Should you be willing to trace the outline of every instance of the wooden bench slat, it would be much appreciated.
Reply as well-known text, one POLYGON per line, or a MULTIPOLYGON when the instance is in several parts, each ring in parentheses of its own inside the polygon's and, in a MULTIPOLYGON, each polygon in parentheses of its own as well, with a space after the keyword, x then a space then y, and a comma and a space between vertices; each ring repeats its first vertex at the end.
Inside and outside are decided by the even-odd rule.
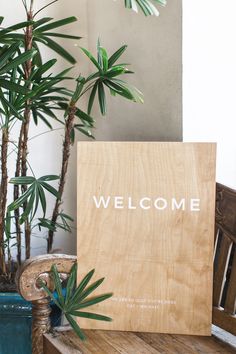
POLYGON ((118 351, 111 345, 104 341, 100 338, 99 334, 92 332, 86 331, 87 341, 83 342, 71 331, 67 331, 65 332, 59 332, 54 336, 47 334, 44 337, 44 353, 53 354, 92 354, 94 353, 98 354, 100 352, 104 354, 119 354, 120 352, 118 351))
POLYGON ((213 324, 221 328, 224 328, 224 330, 236 335, 236 317, 235 315, 231 315, 225 312, 224 309, 215 307, 213 309, 213 324))
MULTIPOLYGON (((60 347, 60 343, 57 343, 57 339, 56 341, 51 334, 44 334, 43 339, 43 354, 60 354, 61 352, 60 347)), ((64 347, 63 350, 63 354, 69 354, 69 350, 70 350, 70 354, 82 354, 82 352, 77 351, 74 349, 69 349, 64 347)))
POLYGON ((104 340, 108 343, 112 345, 119 353, 124 353, 135 354, 139 353, 148 354, 161 354, 161 352, 157 350, 144 341, 143 339, 138 337, 135 333, 130 332, 104 331, 99 331, 100 335, 102 338, 104 340))
MULTIPOLYGON (((97 349, 96 354, 99 350, 105 354, 110 354, 108 353, 115 354, 121 353, 113 347, 112 344, 105 341, 104 341, 99 332, 99 331, 93 331, 86 330, 88 331, 85 331, 88 341, 91 341, 93 348, 93 350, 97 347, 97 349)), ((88 354, 87 353, 86 351, 89 347, 89 343, 81 343, 80 347, 83 349, 84 353, 88 354)), ((91 346, 90 349, 90 353, 94 353, 96 352, 91 350, 91 346)))
POLYGON ((208 337, 200 336, 178 335, 159 334, 141 333, 140 336, 157 349, 166 354, 207 354, 217 354, 215 353, 223 354, 235 354, 236 350, 227 344, 221 341, 214 336, 208 337))
POLYGON ((84 330, 88 340, 83 342, 71 331, 59 332, 53 337, 49 335, 44 336, 45 340, 44 349, 45 354, 81 354, 79 353, 88 354, 116 354, 120 353, 135 354, 163 354, 151 346, 133 333, 129 332, 118 332, 91 330, 84 330))
POLYGON ((45 344, 44 349, 44 354, 129 354, 212 354, 236 354, 236 349, 228 344, 213 336, 209 337, 199 336, 175 335, 163 334, 120 332, 93 330, 85 330, 88 340, 84 343, 75 335, 73 331, 59 332, 54 335, 48 334, 44 336, 44 340, 45 344))
POLYGON ((213 255, 214 259, 216 258, 217 250, 217 248, 220 236, 221 231, 220 229, 215 226, 217 225, 215 225, 214 240, 214 253, 213 255))
POLYGON ((236 191, 224 185, 217 183, 216 186, 216 226, 220 228, 222 232, 229 236, 234 243, 236 243, 236 212, 235 214, 236 206, 236 191))
POLYGON ((236 305, 236 249, 234 252, 234 257, 233 259, 231 271, 229 283, 227 291, 226 299, 224 308, 226 312, 231 313, 229 314, 235 315, 236 305))
POLYGON ((165 352, 165 354, 181 353, 182 354, 186 353, 191 354, 196 354, 196 352, 195 348, 191 348, 191 347, 188 343, 183 340, 181 341, 179 337, 183 337, 184 338, 186 336, 177 335, 159 334, 141 333, 137 333, 138 336, 158 350, 162 353, 165 352))
POLYGON ((225 229, 222 225, 218 224, 216 224, 219 229, 221 233, 228 237, 233 243, 236 243, 236 237, 235 235, 230 233, 229 230, 225 229))
MULTIPOLYGON (((199 336, 191 336, 183 335, 179 336, 175 335, 174 336, 179 342, 184 343, 187 347, 187 345, 195 352, 193 353, 216 354, 216 353, 223 354, 235 354, 236 350, 236 349, 232 347, 228 344, 222 341, 216 337, 214 336, 209 337, 199 336)), ((188 352, 185 353, 188 354, 188 352)))
POLYGON ((213 289, 214 287, 213 294, 213 305, 216 307, 220 306, 224 286, 225 282, 225 277, 228 265, 231 250, 232 246, 232 242, 230 238, 223 234, 222 237, 221 241, 219 254, 217 256, 217 260, 215 263, 214 276, 213 289))

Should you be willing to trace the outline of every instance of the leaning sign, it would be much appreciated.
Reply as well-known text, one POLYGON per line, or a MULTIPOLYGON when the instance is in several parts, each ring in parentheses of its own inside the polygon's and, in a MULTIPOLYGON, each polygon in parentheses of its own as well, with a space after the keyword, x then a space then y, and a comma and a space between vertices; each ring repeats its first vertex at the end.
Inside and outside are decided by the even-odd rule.
POLYGON ((211 327, 212 295, 212 269, 214 230, 215 186, 215 156, 216 146, 212 143, 167 143, 145 142, 80 142, 78 146, 78 246, 79 280, 90 270, 95 267, 97 278, 106 277, 105 281, 100 288, 99 293, 113 292, 114 296, 109 300, 91 307, 91 311, 113 317, 113 322, 104 322, 80 319, 80 324, 83 328, 115 330, 205 335, 210 335, 211 327))

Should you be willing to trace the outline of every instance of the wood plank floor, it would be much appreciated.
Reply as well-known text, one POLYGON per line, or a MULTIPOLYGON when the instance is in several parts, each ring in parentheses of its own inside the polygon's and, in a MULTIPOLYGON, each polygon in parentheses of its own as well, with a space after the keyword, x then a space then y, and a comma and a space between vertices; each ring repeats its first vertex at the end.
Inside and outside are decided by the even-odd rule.
POLYGON ((88 340, 82 343, 72 331, 62 331, 45 335, 44 340, 44 354, 236 354, 236 349, 227 343, 214 336, 209 337, 193 336, 160 334, 140 333, 122 332, 95 331, 85 331, 88 340))

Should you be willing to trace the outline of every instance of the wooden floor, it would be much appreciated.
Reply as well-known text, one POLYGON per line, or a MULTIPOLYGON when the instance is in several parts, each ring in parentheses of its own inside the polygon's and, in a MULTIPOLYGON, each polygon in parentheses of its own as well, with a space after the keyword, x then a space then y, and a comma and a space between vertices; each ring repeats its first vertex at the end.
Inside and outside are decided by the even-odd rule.
POLYGON ((88 340, 82 343, 75 334, 71 331, 56 332, 55 334, 47 334, 44 338, 44 354, 199 354, 236 354, 236 348, 233 347, 214 336, 208 337, 177 335, 159 334, 141 333, 97 331, 85 331, 88 340))

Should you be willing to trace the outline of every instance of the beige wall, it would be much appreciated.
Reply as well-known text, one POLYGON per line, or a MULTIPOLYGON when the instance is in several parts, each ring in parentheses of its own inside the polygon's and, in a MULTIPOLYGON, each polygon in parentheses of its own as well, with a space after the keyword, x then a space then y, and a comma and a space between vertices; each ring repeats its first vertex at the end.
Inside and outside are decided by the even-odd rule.
POLYGON ((126 102, 120 98, 113 98, 109 100, 108 119, 98 121, 99 130, 95 133, 98 140, 182 140, 182 119, 181 80, 182 71, 181 66, 181 0, 169 0, 166 8, 160 8, 160 18, 146 18, 141 14, 137 15, 131 11, 124 10, 123 0, 116 1, 106 0, 88 0, 88 29, 89 47, 94 50, 98 34, 101 38, 103 46, 107 47, 111 53, 122 44, 127 44, 128 48, 125 57, 125 62, 132 63, 132 68, 135 72, 134 76, 128 76, 129 80, 137 86, 144 94, 145 103, 143 105, 126 102))
MULTIPOLYGON (((97 128, 94 133, 98 140, 182 140, 182 123, 181 76, 182 72, 181 59, 181 0, 169 0, 166 8, 160 8, 160 18, 146 18, 140 14, 136 14, 123 8, 123 0, 61 0, 50 9, 45 10, 43 15, 58 18, 74 15, 78 17, 79 22, 70 27, 72 33, 78 33, 84 37, 79 44, 95 51, 98 35, 101 39, 102 43, 111 53, 124 43, 128 45, 128 50, 122 61, 132 63, 132 68, 137 74, 127 77, 130 81, 143 91, 145 98, 145 103, 141 105, 126 101, 118 97, 108 100, 108 114, 106 118, 102 118, 95 108, 93 114, 97 121, 97 128)), ((30 162, 37 177, 47 174, 59 174, 61 157, 61 145, 63 132, 59 130, 55 132, 42 135, 39 139, 32 139, 30 143, 30 162)), ((63 209, 75 218, 76 214, 76 154, 74 146, 71 158, 63 209)), ((7 17, 7 23, 10 24, 23 19, 23 12, 20 0, 1 0, 1 14, 7 17)), ((72 234, 65 236, 64 232, 58 232, 54 246, 68 253, 75 252, 76 230, 72 234)), ((73 41, 68 41, 65 46, 78 58, 78 64, 74 71, 77 76, 80 71, 88 73, 90 69, 88 62, 73 41)), ((33 238, 33 254, 39 254, 45 252, 46 240, 46 231, 40 238, 37 229, 33 238)), ((44 125, 37 127, 32 126, 30 131, 31 137, 48 130, 44 125)), ((47 0, 38 0, 34 3, 39 7, 47 3, 47 0)), ((50 51, 44 50, 45 60, 52 56, 50 51)), ((59 60, 58 67, 63 68, 69 65, 59 60)), ((49 200, 49 215, 53 200, 49 200)), ((80 135, 78 139, 84 139, 80 135)))

